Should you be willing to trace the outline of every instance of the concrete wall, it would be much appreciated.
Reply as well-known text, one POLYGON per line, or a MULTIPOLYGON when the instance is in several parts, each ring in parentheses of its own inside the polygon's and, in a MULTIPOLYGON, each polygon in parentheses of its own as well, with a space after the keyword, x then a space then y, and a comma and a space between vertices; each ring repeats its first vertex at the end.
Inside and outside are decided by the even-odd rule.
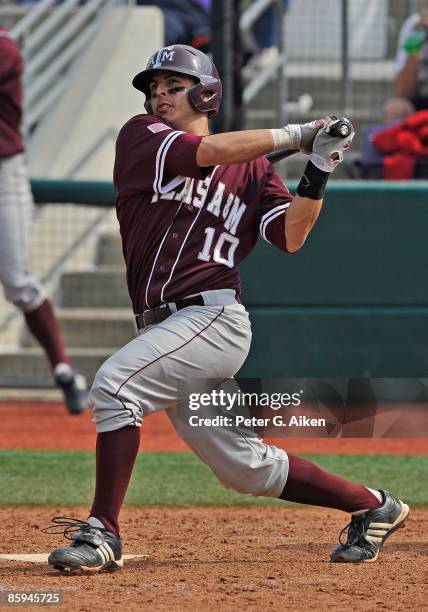
POLYGON ((63 177, 109 179, 112 175, 115 141, 118 130, 133 115, 144 112, 144 96, 131 86, 132 77, 145 66, 150 55, 163 43, 163 18, 161 12, 155 7, 113 6, 76 69, 73 80, 49 117, 42 122, 29 147, 28 156, 30 175, 34 177, 55 178, 63 177))

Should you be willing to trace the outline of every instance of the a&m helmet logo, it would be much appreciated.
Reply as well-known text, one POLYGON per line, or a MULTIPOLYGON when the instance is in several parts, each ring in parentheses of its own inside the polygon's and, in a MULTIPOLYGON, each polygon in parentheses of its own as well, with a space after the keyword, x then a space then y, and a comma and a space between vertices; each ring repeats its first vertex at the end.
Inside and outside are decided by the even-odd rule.
POLYGON ((172 46, 168 47, 165 47, 161 49, 151 58, 150 63, 150 69, 157 69, 163 67, 165 63, 169 62, 173 62, 174 60, 175 51, 172 46))

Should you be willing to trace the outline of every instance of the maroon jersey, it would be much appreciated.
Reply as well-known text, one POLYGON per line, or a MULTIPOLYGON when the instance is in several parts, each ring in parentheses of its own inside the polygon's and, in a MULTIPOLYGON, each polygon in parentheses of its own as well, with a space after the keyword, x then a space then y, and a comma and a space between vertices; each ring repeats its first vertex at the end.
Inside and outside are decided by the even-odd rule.
POLYGON ((122 239, 129 291, 135 313, 203 291, 218 289, 234 289, 240 294, 240 280, 237 265, 253 250, 259 233, 267 241, 285 251, 285 210, 293 198, 270 163, 263 157, 248 163, 199 168, 196 162, 196 153, 202 137, 173 129, 162 119, 154 115, 138 115, 127 122, 120 131, 117 141, 114 174, 117 213, 122 239))
POLYGON ((10 37, 8 33, 0 25, 0 158, 6 158, 21 152, 24 150, 23 142, 20 130, 20 124, 22 112, 22 93, 21 86, 22 64, 21 54, 17 45, 10 37))

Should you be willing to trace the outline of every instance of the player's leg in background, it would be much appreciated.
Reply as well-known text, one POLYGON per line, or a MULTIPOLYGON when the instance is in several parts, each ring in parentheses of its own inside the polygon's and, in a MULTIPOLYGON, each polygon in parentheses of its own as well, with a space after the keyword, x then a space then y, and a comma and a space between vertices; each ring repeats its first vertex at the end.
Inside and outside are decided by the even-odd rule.
POLYGON ((0 162, 0 281, 3 286, 6 298, 13 303, 21 310, 30 331, 44 350, 50 363, 56 383, 63 391, 67 406, 71 413, 79 413, 86 410, 87 403, 86 382, 72 370, 61 336, 59 325, 52 306, 39 282, 35 279, 30 270, 31 252, 31 230, 33 210, 33 201, 23 155, 20 154, 0 162))

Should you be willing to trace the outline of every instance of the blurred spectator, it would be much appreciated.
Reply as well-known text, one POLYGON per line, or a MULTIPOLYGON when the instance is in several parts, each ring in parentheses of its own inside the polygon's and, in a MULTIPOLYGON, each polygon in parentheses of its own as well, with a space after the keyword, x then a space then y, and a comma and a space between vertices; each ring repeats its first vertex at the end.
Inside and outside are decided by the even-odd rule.
MULTIPOLYGON (((248 70, 261 69, 271 65, 276 62, 278 57, 277 40, 277 26, 276 11, 274 6, 270 5, 261 15, 254 24, 252 31, 256 48, 254 55, 248 65, 248 70)), ((284 12, 288 11, 290 0, 282 0, 284 12)))
POLYGON ((165 22, 165 38, 164 42, 165 46, 176 44, 186 44, 194 47, 206 52, 210 50, 210 18, 211 0, 137 0, 137 5, 157 6, 162 10, 165 22))
POLYGON ((395 89, 398 96, 409 98, 417 110, 428 108, 428 0, 424 0, 423 4, 424 8, 420 13, 409 16, 403 24, 399 35, 395 69, 396 74, 395 81, 395 89))
POLYGON ((379 131, 373 136, 373 142, 383 155, 383 169, 382 178, 390 180, 424 179, 428 178, 428 110, 421 110, 410 115, 402 122, 379 131))
POLYGON ((361 158, 358 162, 362 178, 367 179, 381 179, 383 176, 383 165, 384 157, 381 151, 374 143, 374 138, 377 133, 385 129, 399 124, 416 110, 413 105, 407 98, 392 98, 385 103, 383 111, 383 117, 382 122, 375 125, 368 129, 363 136, 363 140, 361 154, 361 158))
POLYGON ((62 389, 68 409, 71 414, 77 414, 85 411, 87 407, 87 393, 86 382, 83 377, 74 373, 62 341, 59 325, 50 302, 43 288, 30 271, 31 257, 31 225, 33 210, 33 200, 23 153, 24 145, 20 129, 22 113, 22 60, 19 48, 4 28, 0 24, 0 284, 4 287, 5 297, 22 312, 28 328, 44 350, 50 363, 57 386, 62 389))
POLYGON ((415 108, 413 104, 406 98, 399 97, 387 100, 384 106, 383 118, 384 124, 388 124, 390 122, 396 122, 403 121, 406 117, 415 112, 415 108))

